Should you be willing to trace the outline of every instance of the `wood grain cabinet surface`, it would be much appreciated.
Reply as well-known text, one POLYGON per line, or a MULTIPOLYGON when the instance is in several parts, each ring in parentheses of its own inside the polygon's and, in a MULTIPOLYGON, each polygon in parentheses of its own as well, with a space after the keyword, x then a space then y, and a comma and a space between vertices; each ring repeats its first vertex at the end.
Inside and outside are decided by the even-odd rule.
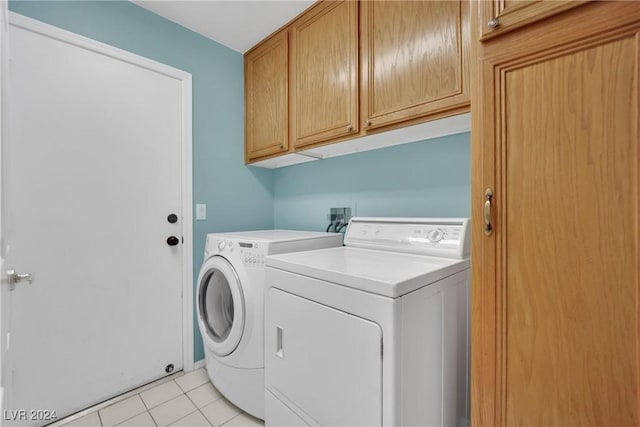
MULTIPOLYGON (((635 2, 591 2, 477 44, 472 97, 472 273, 471 418, 473 426, 640 426, 640 209, 640 120, 640 9, 635 2), (493 189, 489 217, 493 232, 487 236, 484 220, 487 187, 493 189)), ((483 4, 480 0, 471 12, 474 17, 483 4)), ((479 24, 476 28, 475 40, 481 39, 479 24)))
POLYGON ((504 0, 486 1, 486 0, 481 3, 479 11, 481 16, 480 23, 480 33, 482 39, 487 39, 552 16, 576 7, 580 6, 588 1, 576 0, 567 1, 549 0, 504 0))
POLYGON ((358 1, 323 1, 314 6, 291 25, 291 73, 290 77, 291 99, 291 139, 295 148, 358 133, 358 1))
POLYGON ((287 151, 289 147, 288 84, 288 31, 283 30, 247 53, 244 58, 245 66, 245 161, 250 161, 254 159, 287 151))
POLYGON ((245 54, 245 96, 246 162, 254 161, 402 127, 469 111, 470 98, 469 71, 469 0, 447 1, 327 1, 317 2, 278 33, 245 54))
POLYGON ((367 130, 462 107, 468 112, 470 99, 468 63, 469 57, 469 1, 372 1, 366 0, 361 2, 361 95, 362 127, 367 130))

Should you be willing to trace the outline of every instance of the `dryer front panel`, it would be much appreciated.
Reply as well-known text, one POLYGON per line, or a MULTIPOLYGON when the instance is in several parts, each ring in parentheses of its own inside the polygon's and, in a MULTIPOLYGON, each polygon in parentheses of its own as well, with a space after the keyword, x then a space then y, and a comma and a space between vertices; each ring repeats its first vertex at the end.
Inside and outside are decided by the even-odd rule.
POLYGON ((201 269, 198 281, 198 302, 197 307, 199 324, 205 344, 218 356, 226 356, 235 350, 241 340, 245 321, 245 302, 240 280, 236 271, 224 257, 214 256, 205 262, 201 269))
MULTIPOLYGON (((268 292, 265 344, 265 388, 311 425, 336 426, 382 426, 382 331, 379 324, 275 288, 270 288, 268 292)), ((273 400, 267 400, 267 425, 291 425, 293 418, 272 405, 273 400)))

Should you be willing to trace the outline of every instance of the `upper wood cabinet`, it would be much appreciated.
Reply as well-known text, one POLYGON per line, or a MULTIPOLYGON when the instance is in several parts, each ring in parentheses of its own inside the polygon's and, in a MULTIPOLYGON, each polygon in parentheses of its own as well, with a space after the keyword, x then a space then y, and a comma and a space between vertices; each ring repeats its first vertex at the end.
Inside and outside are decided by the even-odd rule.
MULTIPOLYGON (((640 426, 640 209, 640 55, 640 8, 636 2, 604 1, 590 3, 476 44, 472 90, 472 266, 471 419, 474 426, 640 426), (489 201, 490 233, 484 221, 489 201), (493 189, 488 201, 485 190, 493 189)), ((484 1, 478 0, 475 7, 483 7, 484 1)))
POLYGON ((283 30, 260 44, 245 55, 246 162, 262 161, 283 154, 311 149, 322 145, 377 133, 469 111, 470 96, 469 73, 469 0, 419 1, 332 1, 318 1, 283 30))
POLYGON ((469 1, 361 1, 361 96, 362 126, 366 130, 462 107, 467 111, 470 102, 468 77, 469 49, 469 1))
POLYGON ((492 1, 485 1, 480 4, 480 32, 482 40, 493 37, 549 17, 581 5, 587 2, 579 0, 564 1, 552 0, 496 0, 492 1))
POLYGON ((358 132, 358 3, 354 1, 323 1, 314 6, 291 25, 291 73, 290 78, 291 100, 291 138, 294 148, 300 147, 341 137, 358 132))
POLYGON ((245 56, 245 161, 287 151, 289 147, 288 140, 288 113, 288 34, 285 29, 250 51, 245 56))

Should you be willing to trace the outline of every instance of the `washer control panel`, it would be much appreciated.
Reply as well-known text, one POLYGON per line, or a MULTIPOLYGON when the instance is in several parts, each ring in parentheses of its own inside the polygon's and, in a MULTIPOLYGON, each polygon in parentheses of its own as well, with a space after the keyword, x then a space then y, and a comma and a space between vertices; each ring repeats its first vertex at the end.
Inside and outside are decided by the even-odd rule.
POLYGON ((468 256, 470 250, 469 241, 469 227, 470 223, 468 219, 440 219, 418 218, 352 218, 345 236, 345 246, 362 247, 428 255, 447 256, 462 258, 468 256))
POLYGON ((258 266, 264 266, 264 262, 265 254, 259 254, 248 250, 243 252, 241 258, 244 264, 251 266, 251 265, 258 266))

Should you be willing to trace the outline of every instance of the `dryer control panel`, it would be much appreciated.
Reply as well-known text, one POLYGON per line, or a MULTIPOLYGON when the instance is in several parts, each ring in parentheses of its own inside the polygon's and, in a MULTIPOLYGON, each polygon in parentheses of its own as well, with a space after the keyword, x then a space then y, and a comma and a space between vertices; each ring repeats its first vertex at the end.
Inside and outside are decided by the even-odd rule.
POLYGON ((238 260, 247 266, 254 266, 259 267, 264 266, 268 243, 264 242, 241 241, 236 239, 214 238, 207 237, 207 241, 205 247, 205 258, 212 255, 223 255, 238 260))
POLYGON ((464 258, 469 256, 470 248, 470 223, 470 219, 444 218, 352 218, 345 236, 345 246, 384 250, 456 258, 464 258))

